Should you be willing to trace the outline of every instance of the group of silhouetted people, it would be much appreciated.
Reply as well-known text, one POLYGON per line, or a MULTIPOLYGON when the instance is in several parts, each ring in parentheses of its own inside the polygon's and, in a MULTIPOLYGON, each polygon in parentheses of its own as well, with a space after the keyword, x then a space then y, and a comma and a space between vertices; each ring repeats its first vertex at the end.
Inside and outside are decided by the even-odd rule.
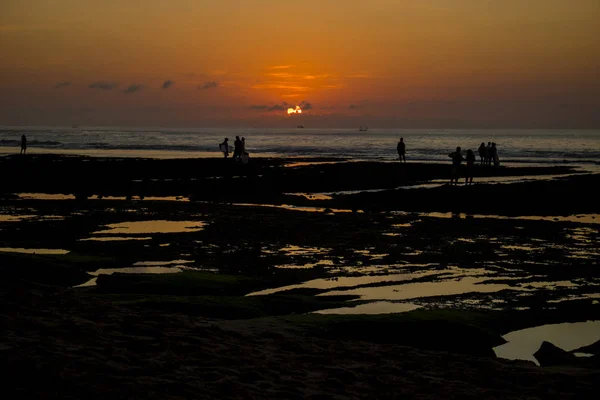
POLYGON ((496 146, 496 142, 488 142, 487 147, 483 141, 478 149, 478 151, 480 158, 480 165, 485 165, 489 166, 493 165, 495 167, 499 166, 499 160, 496 146))
MULTIPOLYGON (((232 158, 235 162, 240 162, 244 164, 247 164, 249 160, 249 154, 246 150, 246 144, 244 136, 240 139, 241 137, 237 136, 234 142, 234 146, 232 158)), ((228 158, 230 151, 230 147, 228 143, 228 138, 225 138, 223 142, 219 144, 219 148, 224 155, 224 158, 228 158)))
MULTIPOLYGON (((452 170, 450 184, 458 185, 458 180, 460 177, 462 166, 462 162, 466 160, 466 165, 464 169, 465 180, 465 184, 473 184, 474 167, 476 159, 474 152, 470 149, 467 150, 464 158, 460 147, 457 147, 455 151, 449 154, 449 157, 452 158, 452 170)), ((478 152, 480 156, 480 165, 492 165, 495 167, 499 167, 499 159, 496 144, 493 142, 489 142, 487 146, 482 142, 478 149, 478 152)))
POLYGON ((450 184, 458 184, 462 167, 462 162, 466 160, 466 166, 464 170, 465 174, 465 184, 473 184, 474 166, 476 158, 474 152, 470 149, 468 149, 464 158, 461 151, 461 147, 457 147, 455 151, 449 154, 452 159, 452 171, 451 175, 450 184))

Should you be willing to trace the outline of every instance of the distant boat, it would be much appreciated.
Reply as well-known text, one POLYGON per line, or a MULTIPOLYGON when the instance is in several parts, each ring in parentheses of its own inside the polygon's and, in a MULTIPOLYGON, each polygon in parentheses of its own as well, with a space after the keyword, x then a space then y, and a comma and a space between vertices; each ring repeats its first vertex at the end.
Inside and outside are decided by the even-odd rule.
POLYGON ((362 125, 359 129, 359 131, 364 132, 368 130, 368 126, 363 127, 362 125))
POLYGON ((302 125, 298 125, 297 128, 304 128, 304 126, 302 125))

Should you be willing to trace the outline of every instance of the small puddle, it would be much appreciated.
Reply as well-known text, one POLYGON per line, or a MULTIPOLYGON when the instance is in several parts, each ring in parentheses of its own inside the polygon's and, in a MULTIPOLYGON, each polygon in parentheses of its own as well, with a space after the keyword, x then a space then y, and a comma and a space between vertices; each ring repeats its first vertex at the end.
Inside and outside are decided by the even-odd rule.
POLYGON ((19 193, 18 195, 19 199, 26 200, 74 200, 75 196, 72 194, 60 194, 38 193, 19 193))
POLYGON ((386 314, 407 312, 421 308, 419 305, 408 303, 397 303, 391 302, 380 301, 376 302, 373 302, 362 304, 352 307, 345 307, 315 311, 316 314, 386 314))
POLYGON ((384 258, 389 255, 387 254, 389 253, 379 253, 381 254, 376 253, 372 253, 371 250, 366 249, 364 250, 354 250, 354 253, 366 256, 373 260, 379 260, 384 258))
POLYGON ((16 222, 35 217, 35 215, 0 215, 0 222, 16 222))
POLYGON ((25 220, 33 219, 40 220, 64 220, 65 218, 64 216, 52 215, 0 215, 0 222, 17 222, 25 220))
POLYGON ((29 254, 34 254, 55 255, 62 255, 70 253, 68 250, 60 249, 33 248, 11 248, 7 247, 5 248, 0 248, 0 252, 9 252, 29 254))
POLYGON ((584 322, 567 323, 544 325, 511 332, 503 336, 508 343, 493 348, 497 357, 514 360, 516 359, 532 361, 539 365, 539 363, 533 355, 540 347, 543 341, 549 342, 566 351, 571 351, 594 343, 600 339, 600 321, 588 321, 584 322))
POLYGON ((110 229, 94 232, 91 234, 137 234, 160 233, 172 233, 195 232, 202 230, 207 223, 200 221, 181 221, 159 220, 152 220, 148 221, 143 221, 125 222, 105 225, 110 229))
POLYGON ((326 296, 345 295, 359 295, 361 300, 405 300, 431 297, 460 295, 470 293, 491 293, 498 292, 502 290, 523 290, 503 284, 483 284, 489 278, 468 276, 461 278, 436 282, 422 282, 408 283, 400 285, 392 285, 358 288, 347 290, 330 291, 322 294, 326 296))
POLYGON ((279 249, 279 252, 283 252, 290 256, 303 255, 322 255, 327 253, 332 250, 328 248, 312 247, 289 245, 279 249))
POLYGON ((191 260, 183 260, 179 259, 181 260, 161 261, 140 261, 133 264, 135 266, 155 266, 174 265, 190 263, 192 263, 195 261, 191 260))
POLYGON ((522 245, 502 245, 501 248, 504 249, 510 250, 527 251, 538 251, 541 249, 538 247, 534 247, 522 245))
POLYGON ((322 260, 315 263, 309 263, 301 265, 291 264, 280 265, 276 265, 275 268, 286 269, 308 269, 313 268, 320 265, 325 266, 330 266, 334 265, 334 262, 330 260, 322 260))
POLYGON ((309 200, 332 200, 333 198, 331 195, 319 193, 284 193, 284 195, 294 196, 298 196, 303 197, 309 200))
POLYGON ((150 240, 153 238, 151 237, 130 237, 110 236, 105 236, 101 237, 93 237, 82 239, 79 240, 82 241, 115 241, 142 240, 150 240))

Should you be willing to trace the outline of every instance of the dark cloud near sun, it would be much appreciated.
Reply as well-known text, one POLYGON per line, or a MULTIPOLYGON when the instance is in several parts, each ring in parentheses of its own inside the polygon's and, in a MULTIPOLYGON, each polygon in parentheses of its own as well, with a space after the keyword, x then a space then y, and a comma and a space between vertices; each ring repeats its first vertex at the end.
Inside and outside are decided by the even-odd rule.
POLYGON ((292 106, 286 102, 285 102, 278 104, 280 103, 269 105, 252 105, 249 107, 251 110, 266 111, 283 111, 288 109, 288 108, 292 106))
POLYGON ((302 101, 299 105, 300 108, 304 111, 310 110, 314 107, 311 105, 312 104, 305 101, 302 101))
POLYGON ((95 89, 107 90, 111 90, 117 87, 119 83, 101 81, 97 81, 89 85, 88 88, 95 89))
POLYGON ((134 93, 140 91, 142 88, 142 86, 137 84, 132 84, 124 90, 124 93, 134 93))
POLYGON ((162 89, 167 89, 174 85, 175 83, 175 82, 171 80, 166 80, 162 85, 162 89))
POLYGON ((72 83, 68 81, 63 81, 65 82, 60 82, 55 85, 54 88, 56 89, 60 88, 64 88, 70 86, 72 83))
POLYGON ((287 109, 289 106, 290 105, 285 102, 281 104, 275 104, 271 106, 267 107, 267 111, 282 111, 287 110, 287 109))
MULTIPOLYGON (((286 111, 290 108, 295 108, 296 104, 292 104, 285 102, 268 105, 263 104, 261 105, 251 105, 249 108, 252 110, 273 112, 274 111, 286 111)), ((304 112, 305 111, 313 109, 312 104, 306 101, 302 101, 301 103, 297 104, 304 112)))
POLYGON ((210 89, 214 88, 216 88, 218 87, 218 83, 215 81, 209 81, 197 87, 199 88, 197 89, 204 90, 210 89))

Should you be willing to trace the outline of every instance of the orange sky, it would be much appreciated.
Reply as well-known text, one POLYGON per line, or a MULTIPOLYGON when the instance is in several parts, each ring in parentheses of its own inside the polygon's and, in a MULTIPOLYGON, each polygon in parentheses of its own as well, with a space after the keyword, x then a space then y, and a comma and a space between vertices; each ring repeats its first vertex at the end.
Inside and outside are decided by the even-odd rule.
POLYGON ((444 127, 600 127, 600 0, 329 0, 289 2, 278 0, 169 0, 1 0, 0 5, 0 125, 273 126, 291 126, 301 121, 305 126, 444 127), (304 105, 303 115, 287 116, 287 106, 304 105))

